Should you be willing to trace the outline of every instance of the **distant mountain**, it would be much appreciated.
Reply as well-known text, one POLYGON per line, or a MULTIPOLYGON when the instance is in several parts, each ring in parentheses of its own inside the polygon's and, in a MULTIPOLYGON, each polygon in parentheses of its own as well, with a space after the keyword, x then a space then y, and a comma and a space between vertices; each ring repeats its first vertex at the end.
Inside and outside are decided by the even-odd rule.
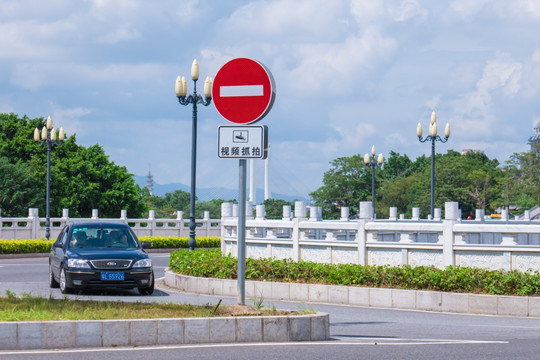
MULTIPOLYGON (((229 189, 221 187, 216 187, 214 188, 197 188, 196 191, 197 198, 202 201, 206 201, 214 199, 233 200, 238 200, 238 189, 229 189)), ((159 184, 154 181, 153 184, 153 193, 157 196, 163 196, 167 193, 170 193, 176 190, 182 190, 190 193, 190 187, 184 184, 180 183, 159 184)), ((305 197, 272 193, 272 198, 277 199, 282 199, 286 201, 292 202, 296 200, 299 201, 309 201, 305 197)), ((146 186, 147 176, 134 176, 134 180, 141 188, 146 186)), ((256 189, 256 197, 257 203, 261 203, 264 199, 264 189, 256 189)), ((249 197, 249 188, 245 196, 249 197)))

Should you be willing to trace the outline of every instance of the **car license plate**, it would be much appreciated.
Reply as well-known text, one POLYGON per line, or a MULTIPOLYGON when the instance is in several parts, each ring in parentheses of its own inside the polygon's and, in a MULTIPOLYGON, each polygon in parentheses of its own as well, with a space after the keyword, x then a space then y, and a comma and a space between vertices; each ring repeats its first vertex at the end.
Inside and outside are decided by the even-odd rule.
POLYGON ((123 280, 125 279, 124 274, 124 272, 101 272, 101 280, 123 280))

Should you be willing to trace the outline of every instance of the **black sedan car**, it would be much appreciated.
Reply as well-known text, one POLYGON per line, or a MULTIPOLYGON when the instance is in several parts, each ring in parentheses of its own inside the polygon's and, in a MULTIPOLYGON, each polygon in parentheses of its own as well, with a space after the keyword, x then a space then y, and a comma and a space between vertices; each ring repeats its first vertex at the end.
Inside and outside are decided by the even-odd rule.
POLYGON ((49 278, 50 288, 59 287, 62 293, 72 293, 75 289, 94 288, 137 288, 142 295, 151 295, 154 290, 154 275, 150 257, 144 249, 150 247, 150 242, 140 242, 129 226, 123 223, 99 222, 92 222, 76 222, 70 223, 65 226, 52 246, 49 256, 49 278))

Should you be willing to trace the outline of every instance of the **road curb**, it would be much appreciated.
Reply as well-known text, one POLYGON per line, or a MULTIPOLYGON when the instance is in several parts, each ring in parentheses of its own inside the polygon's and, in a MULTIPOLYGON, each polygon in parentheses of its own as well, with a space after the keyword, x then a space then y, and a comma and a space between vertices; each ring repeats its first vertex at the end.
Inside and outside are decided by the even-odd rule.
MULTIPOLYGON (((525 317, 540 317, 540 297, 491 295, 395 289, 313 284, 269 282, 257 281, 245 281, 245 296, 250 298, 334 304, 396 309, 405 310, 416 310, 465 314, 476 314, 525 317)), ((175 273, 166 268, 165 273, 165 285, 187 292, 220 296, 237 297, 237 280, 193 277, 175 273)))
POLYGON ((277 316, 261 316, 161 319, 50 321, 28 321, 0 322, 0 350, 46 349, 92 347, 141 346, 214 343, 312 341, 328 340, 329 336, 329 315, 324 313, 305 315, 277 316))

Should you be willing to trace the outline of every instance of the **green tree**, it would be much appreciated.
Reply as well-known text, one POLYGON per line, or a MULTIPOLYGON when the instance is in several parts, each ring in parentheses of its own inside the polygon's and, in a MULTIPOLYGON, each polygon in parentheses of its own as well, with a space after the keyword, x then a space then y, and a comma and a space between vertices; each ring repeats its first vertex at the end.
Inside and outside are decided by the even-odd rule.
POLYGON ((285 200, 281 199, 267 199, 261 204, 265 206, 266 218, 269 219, 283 219, 283 206, 291 206, 291 210, 294 208, 294 204, 285 200))
POLYGON ((27 209, 43 202, 44 198, 44 193, 43 189, 39 188, 36 180, 31 174, 27 166, 21 163, 11 164, 8 159, 4 157, 0 157, 0 204, 1 216, 8 217, 13 217, 22 216, 28 211, 27 209))
MULTIPOLYGON (((72 217, 90 217, 92 209, 99 209, 101 217, 119 217, 121 209, 125 209, 131 217, 140 217, 146 208, 140 200, 139 189, 125 167, 114 164, 105 153, 102 147, 98 145, 94 145, 87 148, 76 144, 76 135, 68 136, 60 146, 55 147, 51 154, 51 215, 54 216, 61 213, 61 209, 68 208, 72 217)), ((8 158, 11 164, 23 164, 28 166, 28 171, 35 181, 37 187, 42 189, 43 200, 35 200, 31 206, 40 208, 40 213, 44 213, 45 201, 44 196, 46 184, 46 156, 47 150, 45 146, 36 145, 33 140, 33 128, 42 128, 45 124, 44 118, 30 119, 25 116, 20 118, 15 114, 0 114, 0 156, 8 158)), ((21 212, 18 216, 25 216, 21 212)))
POLYGON ((187 207, 189 210, 190 200, 190 193, 182 190, 176 190, 171 193, 166 193, 164 199, 166 204, 170 205, 173 208, 179 210, 185 210, 187 207))
POLYGON ((316 205, 323 207, 324 218, 335 219, 340 217, 340 207, 349 207, 351 215, 355 214, 361 201, 367 200, 371 193, 371 170, 366 167, 363 161, 363 156, 357 154, 350 157, 341 157, 336 159, 331 162, 332 168, 323 174, 323 186, 309 194, 314 200, 316 205))
MULTIPOLYGON (((204 211, 210 211, 210 219, 217 219, 221 218, 221 204, 227 201, 222 199, 213 199, 206 201, 202 201, 196 202, 195 207, 195 218, 202 218, 204 211)), ((186 213, 189 214, 189 204, 188 204, 186 213)))
POLYGON ((502 204, 506 206, 515 205, 522 208, 517 212, 522 212, 536 205, 540 204, 540 144, 536 143, 530 151, 522 153, 514 153, 507 162, 503 170, 505 175, 504 182, 504 196, 502 204))
POLYGON ((420 173, 416 173, 406 177, 399 178, 393 182, 386 182, 382 194, 382 202, 381 206, 386 209, 376 209, 378 214, 390 207, 397 207, 398 213, 402 213, 410 216, 412 212, 412 207, 417 206, 412 192, 413 185, 419 181, 420 173))
MULTIPOLYGON (((488 212, 494 210, 500 197, 500 185, 502 178, 502 173, 498 166, 499 162, 495 159, 491 160, 483 153, 469 153, 462 155, 458 152, 450 150, 445 154, 437 154, 435 160, 435 207, 444 209, 444 203, 450 201, 459 202, 463 217, 474 214, 475 208, 483 208, 488 212)), ((431 169, 429 165, 423 171, 417 182, 413 183, 411 188, 413 203, 420 208, 421 216, 426 216, 430 213, 431 169)))
MULTIPOLYGON (((501 188, 504 177, 496 159, 490 159, 483 153, 468 153, 464 155, 450 149, 446 154, 437 154, 435 158, 435 207, 443 208, 446 201, 459 201, 463 216, 471 215, 476 208, 485 208, 488 213, 496 208, 500 201, 501 188)), ((406 156, 392 151, 381 169, 376 170, 376 212, 379 218, 387 217, 389 207, 397 207, 399 212, 410 215, 413 207, 420 207, 421 216, 425 217, 430 213, 431 197, 431 159, 424 156, 419 157, 413 162, 406 156)), ((325 218, 338 218, 340 206, 350 206, 352 215, 356 211, 359 201, 371 200, 371 169, 364 167, 362 157, 356 155, 352 157, 338 158, 330 163, 334 166, 324 174, 322 187, 310 194, 325 211, 325 218)), ((529 158, 529 163, 534 164, 529 158)))

